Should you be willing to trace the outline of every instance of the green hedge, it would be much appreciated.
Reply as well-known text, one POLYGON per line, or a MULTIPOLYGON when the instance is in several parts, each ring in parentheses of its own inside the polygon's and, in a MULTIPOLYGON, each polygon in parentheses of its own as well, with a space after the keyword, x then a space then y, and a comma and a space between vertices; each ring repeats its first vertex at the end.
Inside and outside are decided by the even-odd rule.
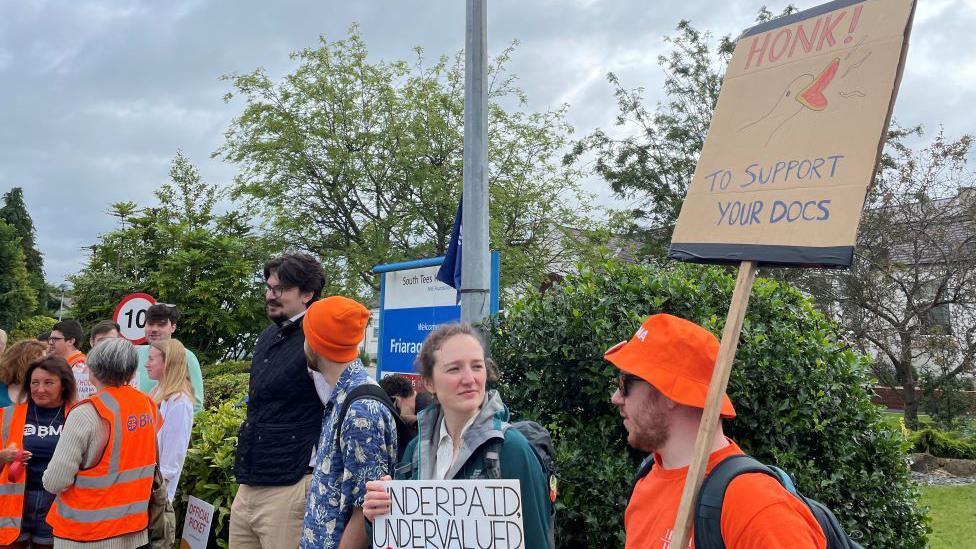
POLYGON ((245 418, 246 409, 228 401, 213 408, 199 412, 195 417, 190 446, 184 465, 175 503, 177 513, 178 529, 182 528, 188 496, 192 495, 214 505, 215 511, 211 534, 221 548, 229 548, 228 540, 230 508, 238 488, 233 472, 233 468, 239 427, 245 418))
POLYGON ((967 459, 976 460, 976 439, 963 439, 946 432, 933 429, 924 429, 913 433, 910 437, 912 452, 925 453, 942 458, 967 459))
POLYGON ((227 374, 233 374, 250 373, 251 361, 228 361, 219 363, 205 365, 201 367, 202 374, 205 379, 227 374))
MULTIPOLYGON (((558 547, 623 547, 622 519, 632 478, 642 457, 627 446, 619 414, 608 400, 614 388, 616 371, 601 358, 607 347, 630 338, 647 315, 664 311, 690 319, 720 335, 735 282, 726 269, 680 264, 657 268, 610 263, 571 277, 543 295, 534 295, 513 304, 492 326, 491 352, 500 368, 502 394, 515 416, 537 419, 553 432, 560 485, 557 521, 558 547)), ((879 408, 869 402, 868 358, 854 352, 837 339, 836 327, 824 318, 798 290, 774 281, 759 279, 755 284, 745 320, 729 390, 739 416, 726 424, 727 433, 758 459, 779 465, 796 476, 801 491, 824 502, 839 516, 848 531, 868 547, 925 547, 927 527, 924 514, 917 504, 918 493, 910 480, 901 433, 884 425, 879 408)))
POLYGON ((204 398, 208 408, 214 408, 226 402, 237 404, 243 402, 248 393, 249 373, 227 373, 204 379, 204 398))
POLYGON ((8 347, 16 342, 27 339, 34 339, 43 333, 51 330, 58 320, 51 317, 39 315, 21 319, 15 328, 8 335, 8 347))

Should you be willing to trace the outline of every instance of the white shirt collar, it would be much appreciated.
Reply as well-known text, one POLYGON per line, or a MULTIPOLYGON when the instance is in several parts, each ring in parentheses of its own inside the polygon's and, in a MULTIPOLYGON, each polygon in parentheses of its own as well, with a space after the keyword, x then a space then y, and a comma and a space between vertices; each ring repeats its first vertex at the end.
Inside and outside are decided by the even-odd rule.
MULTIPOLYGON (((435 479, 439 480, 444 479, 448 472, 451 468, 455 460, 453 448, 453 440, 446 426, 446 419, 442 417, 440 424, 440 431, 441 435, 436 448, 435 459, 435 479)), ((464 434, 473 424, 479 413, 475 413, 464 425, 459 436, 463 439, 464 434)))

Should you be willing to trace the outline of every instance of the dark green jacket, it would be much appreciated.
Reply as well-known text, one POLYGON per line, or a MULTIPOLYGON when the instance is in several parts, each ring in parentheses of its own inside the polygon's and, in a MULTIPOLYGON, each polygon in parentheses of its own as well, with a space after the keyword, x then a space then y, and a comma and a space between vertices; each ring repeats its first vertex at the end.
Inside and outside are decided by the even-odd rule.
MULTIPOLYGON (((523 508, 523 523, 526 549, 546 549, 552 547, 549 520, 552 503, 549 499, 548 480, 538 459, 526 438, 514 427, 503 430, 509 419, 509 411, 495 391, 488 391, 483 405, 473 424, 464 432, 462 445, 447 477, 456 480, 485 479, 485 453, 492 441, 503 439, 500 453, 501 479, 520 479, 523 508)), ((429 480, 433 478, 437 443, 441 437, 440 428, 442 416, 439 407, 433 406, 418 414, 418 436, 411 441, 406 449, 402 460, 396 469, 395 480, 429 480)))

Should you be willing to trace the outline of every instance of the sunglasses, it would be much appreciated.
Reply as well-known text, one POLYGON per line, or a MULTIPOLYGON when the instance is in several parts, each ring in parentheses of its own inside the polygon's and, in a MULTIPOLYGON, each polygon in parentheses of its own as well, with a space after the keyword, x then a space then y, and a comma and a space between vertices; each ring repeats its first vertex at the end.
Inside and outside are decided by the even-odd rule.
POLYGON ((644 379, 632 374, 625 373, 618 376, 617 381, 617 386, 621 396, 627 398, 629 390, 632 384, 636 382, 648 383, 644 379))

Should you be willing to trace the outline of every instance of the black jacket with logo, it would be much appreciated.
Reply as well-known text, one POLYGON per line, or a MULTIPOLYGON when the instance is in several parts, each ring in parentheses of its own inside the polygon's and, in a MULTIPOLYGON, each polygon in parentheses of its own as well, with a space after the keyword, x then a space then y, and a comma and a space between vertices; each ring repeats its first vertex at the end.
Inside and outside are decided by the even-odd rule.
POLYGON ((256 486, 285 486, 295 484, 306 473, 313 448, 318 441, 324 409, 307 369, 304 351, 304 336, 301 326, 303 318, 282 328, 273 324, 263 331, 256 344, 251 367, 247 416, 240 429, 234 470, 238 483, 256 486))

